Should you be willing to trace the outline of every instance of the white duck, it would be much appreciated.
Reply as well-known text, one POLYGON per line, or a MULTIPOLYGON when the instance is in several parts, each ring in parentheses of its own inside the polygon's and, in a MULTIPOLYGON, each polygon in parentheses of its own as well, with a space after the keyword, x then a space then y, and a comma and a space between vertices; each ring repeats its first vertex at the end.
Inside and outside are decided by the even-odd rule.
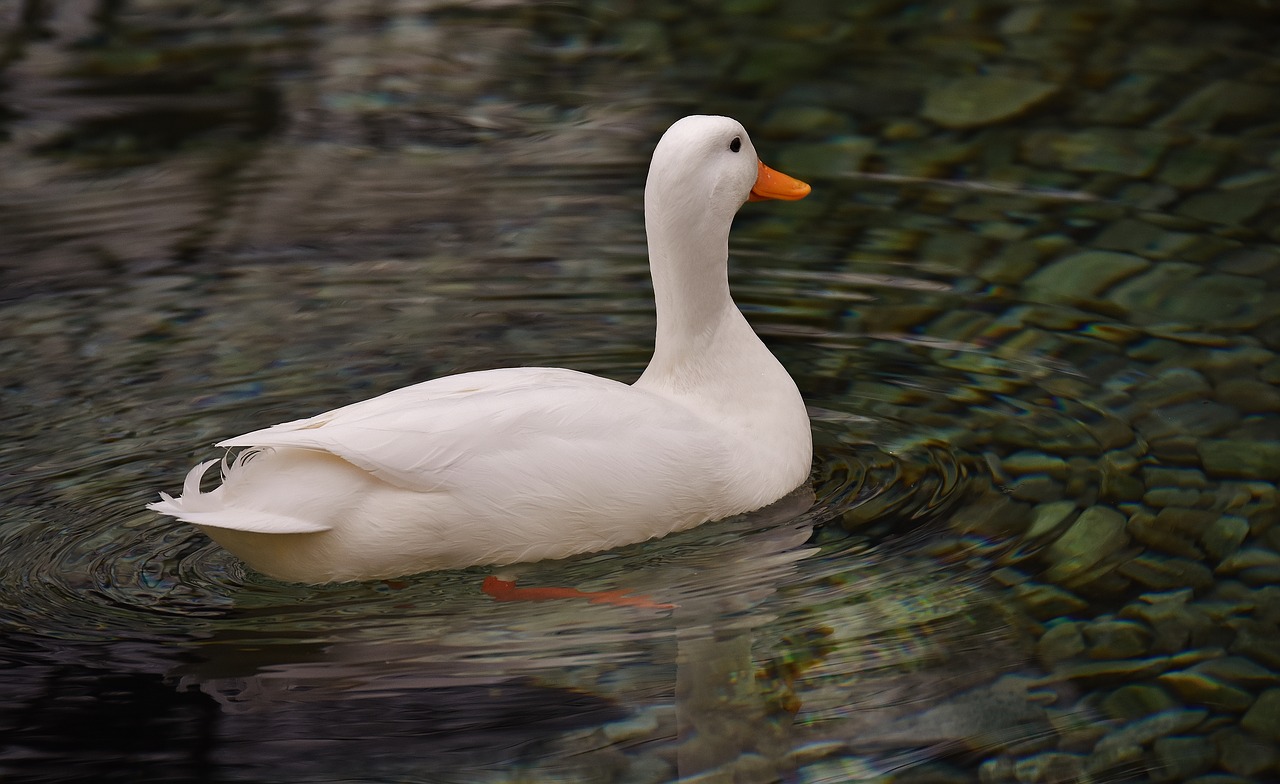
POLYGON ((147 508, 194 524, 255 569, 280 579, 312 583, 382 578, 430 570, 558 558, 647 540, 770 504, 807 480, 812 452, 809 420, 797 386, 733 304, 727 280, 728 235, 735 212, 747 199, 803 199, 810 187, 761 164, 745 129, 729 117, 689 116, 673 124, 656 146, 645 187, 645 218, 657 313, 656 347, 650 364, 633 386, 560 368, 511 368, 465 373, 424 382, 315 416, 224 440, 221 447, 250 447, 229 464, 224 457, 221 486, 202 494, 200 478, 215 461, 201 462, 188 473, 181 498, 164 494, 147 508))

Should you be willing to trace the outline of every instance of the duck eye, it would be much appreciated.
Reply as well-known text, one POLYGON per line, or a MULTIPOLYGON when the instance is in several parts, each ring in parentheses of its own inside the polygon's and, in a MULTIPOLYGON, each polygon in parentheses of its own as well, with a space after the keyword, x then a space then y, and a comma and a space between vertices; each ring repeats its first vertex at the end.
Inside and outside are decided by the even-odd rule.
POLYGON ((735 153, 739 152, 741 148, 741 141, 740 137, 734 137, 729 146, 731 151, 735 153))

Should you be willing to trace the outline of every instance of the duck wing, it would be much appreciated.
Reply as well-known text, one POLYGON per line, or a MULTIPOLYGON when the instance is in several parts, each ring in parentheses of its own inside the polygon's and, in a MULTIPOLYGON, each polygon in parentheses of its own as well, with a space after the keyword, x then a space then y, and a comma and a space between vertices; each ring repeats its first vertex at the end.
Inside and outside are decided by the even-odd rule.
POLYGON ((723 436, 680 405, 645 390, 580 372, 555 368, 512 368, 460 374, 421 383, 308 418, 280 424, 219 442, 222 447, 290 447, 328 452, 395 486, 419 492, 451 490, 476 481, 477 474, 493 472, 493 482, 513 479, 512 474, 537 475, 552 483, 559 477, 576 476, 584 491, 593 483, 587 478, 603 471, 612 476, 627 472, 671 474, 709 468, 721 461, 728 447, 723 436))

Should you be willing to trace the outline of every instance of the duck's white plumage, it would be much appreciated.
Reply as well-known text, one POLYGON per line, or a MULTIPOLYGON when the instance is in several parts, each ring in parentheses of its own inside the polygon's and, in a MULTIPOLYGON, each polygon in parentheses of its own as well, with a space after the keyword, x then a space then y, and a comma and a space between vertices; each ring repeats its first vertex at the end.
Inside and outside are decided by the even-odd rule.
POLYGON ((805 481, 811 459, 811 436, 804 404, 792 379, 761 342, 731 300, 727 280, 727 238, 733 216, 747 198, 802 198, 809 188, 761 165, 742 125, 726 117, 693 116, 677 121, 661 139, 653 156, 645 193, 645 214, 658 323, 654 357, 642 377, 631 385, 559 368, 513 368, 466 373, 421 383, 335 410, 228 439, 217 446, 250 448, 224 466, 221 486, 202 494, 199 479, 216 461, 198 464, 189 474, 181 498, 165 494, 148 508, 195 524, 254 568, 280 579, 321 582, 387 577, 435 569, 557 558, 645 540, 767 505, 805 481))

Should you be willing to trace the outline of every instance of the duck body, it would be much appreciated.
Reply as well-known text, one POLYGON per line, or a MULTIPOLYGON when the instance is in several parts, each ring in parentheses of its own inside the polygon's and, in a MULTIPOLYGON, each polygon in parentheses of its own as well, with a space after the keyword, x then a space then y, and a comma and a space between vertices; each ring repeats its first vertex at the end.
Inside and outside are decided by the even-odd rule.
POLYGON ((631 385, 561 368, 512 368, 465 373, 424 382, 325 413, 228 439, 217 446, 248 448, 223 465, 221 486, 201 493, 200 478, 216 461, 198 464, 188 475, 181 497, 163 496, 148 508, 193 523, 256 570, 284 580, 314 583, 391 577, 430 570, 557 558, 634 543, 768 505, 807 480, 812 452, 809 420, 798 388, 731 301, 727 281, 727 236, 732 217, 747 197, 801 198, 809 187, 762 167, 742 127, 727 117, 690 117, 675 123, 659 143, 646 187, 646 224, 659 321, 654 356, 641 378, 631 385))

